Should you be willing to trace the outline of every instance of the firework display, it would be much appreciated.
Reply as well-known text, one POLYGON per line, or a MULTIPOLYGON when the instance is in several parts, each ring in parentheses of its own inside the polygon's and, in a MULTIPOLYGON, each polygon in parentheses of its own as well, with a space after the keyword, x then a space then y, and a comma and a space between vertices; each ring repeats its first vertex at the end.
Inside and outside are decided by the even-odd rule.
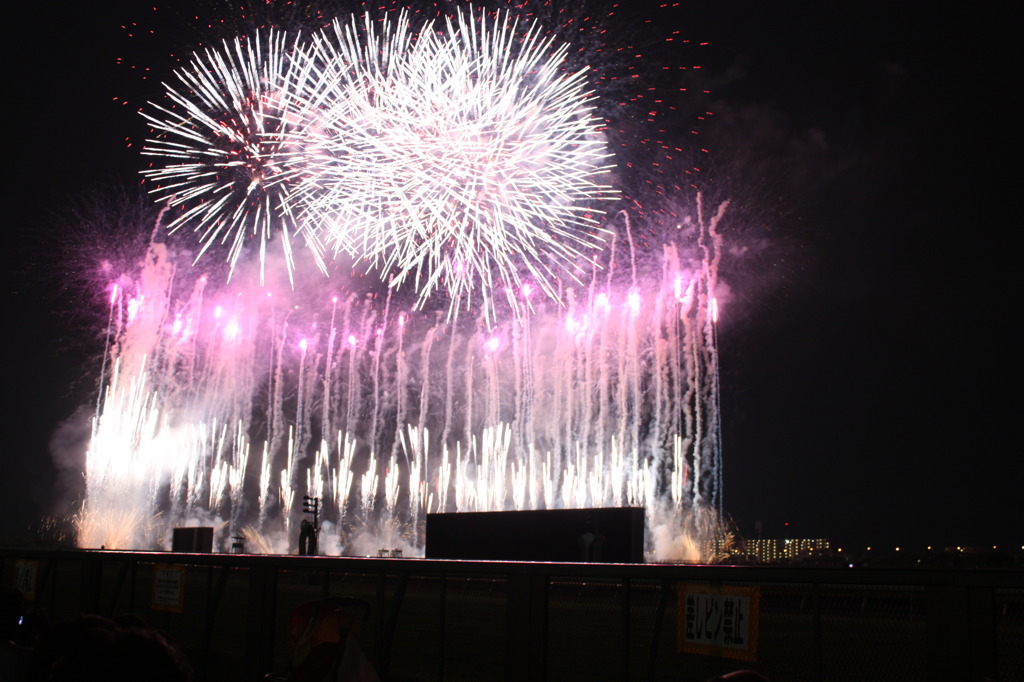
POLYGON ((233 268, 247 240, 258 240, 262 265, 267 244, 277 232, 290 273, 293 235, 300 234, 323 269, 323 244, 366 264, 392 287, 412 287, 420 308, 437 292, 447 297, 449 314, 476 305, 489 323, 496 319, 492 292, 499 292, 517 315, 520 309, 512 292, 528 281, 549 297, 558 298, 557 283, 575 278, 607 236, 598 224, 598 203, 614 195, 597 180, 607 171, 606 143, 599 130, 604 123, 593 117, 584 72, 562 73, 567 48, 542 37, 536 23, 523 29, 507 14, 473 17, 467 10, 437 26, 432 22, 413 30, 406 15, 376 24, 368 18, 338 21, 303 45, 276 34, 206 52, 176 74, 190 94, 168 87, 174 109, 155 105, 146 118, 160 135, 143 152, 164 164, 143 172, 156 185, 155 194, 185 208, 171 223, 172 230, 187 225, 202 233, 203 253, 217 241, 230 243, 228 259, 233 268))
MULTIPOLYGON (((610 193, 595 181, 606 160, 605 142, 590 111, 583 72, 563 74, 560 68, 568 46, 552 49, 552 41, 542 39, 536 24, 519 33, 518 24, 502 13, 478 21, 461 12, 442 27, 426 26, 415 41, 403 17, 393 31, 386 22, 383 29, 390 39, 378 41, 367 23, 362 41, 351 25, 335 24, 333 35, 317 42, 316 60, 332 65, 357 65, 327 79, 330 107, 322 128, 327 163, 319 165, 300 192, 311 194, 307 210, 329 226, 326 239, 337 244, 354 243, 354 252, 382 271, 394 287, 411 280, 421 306, 437 290, 450 298, 450 311, 477 299, 485 321, 494 320, 490 291, 502 292, 515 312, 519 310, 513 293, 528 279, 550 298, 557 298, 556 281, 576 275, 581 262, 605 241, 596 219, 595 204, 610 193)), ((322 97, 324 77, 318 77, 312 98, 322 97)))
POLYGON ((632 226, 630 208, 602 213, 615 197, 604 121, 596 117, 586 70, 566 67, 569 47, 552 39, 543 24, 467 9, 415 24, 404 12, 344 19, 304 37, 271 30, 200 52, 145 115, 155 132, 144 153, 155 163, 143 173, 155 196, 167 204, 170 230, 199 236, 199 255, 162 237, 112 285, 100 400, 93 422, 86 469, 87 496, 77 524, 82 547, 166 547, 172 526, 214 525, 219 548, 235 534, 268 551, 292 551, 304 494, 322 500, 322 551, 369 555, 386 546, 422 554, 426 512, 636 506, 645 508, 649 557, 660 559, 704 557, 701 542, 717 532, 722 502, 715 297, 723 211, 677 210, 678 224, 655 240, 650 226, 632 226), (218 273, 208 254, 226 245, 228 274, 218 273), (335 264, 349 258, 351 277, 335 264))
MULTIPOLYGON (((287 54, 293 47, 285 34, 271 32, 265 41, 257 34, 252 41, 225 43, 222 48, 195 55, 189 68, 176 72, 181 85, 166 87, 170 106, 157 105, 143 115, 160 136, 149 141, 142 154, 160 159, 163 164, 142 172, 155 186, 154 195, 181 209, 168 226, 171 231, 187 227, 201 234, 201 255, 216 243, 229 244, 227 259, 233 269, 248 241, 257 240, 261 266, 265 265, 267 244, 277 236, 290 274, 293 266, 292 240, 300 230, 287 201, 289 185, 295 183, 297 171, 288 165, 288 90, 296 64, 287 54)), ((321 248, 314 233, 305 231, 302 236, 320 267, 324 268, 321 248)))

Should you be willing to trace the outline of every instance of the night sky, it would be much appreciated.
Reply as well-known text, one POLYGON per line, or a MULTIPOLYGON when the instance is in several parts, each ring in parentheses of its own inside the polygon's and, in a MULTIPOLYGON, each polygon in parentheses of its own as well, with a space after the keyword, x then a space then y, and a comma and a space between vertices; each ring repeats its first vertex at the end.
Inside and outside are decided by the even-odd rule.
MULTIPOLYGON (((734 252, 721 273, 730 290, 720 325, 725 506, 743 535, 752 536, 759 520, 765 537, 830 537, 837 546, 1016 545, 1024 543, 1019 505, 1024 478, 1016 419, 1016 344, 1009 343, 1014 309, 1001 301, 1010 290, 1010 235, 1019 219, 1005 215, 1013 163, 1004 97, 1002 44, 953 11, 953 3, 693 1, 656 16, 674 22, 688 39, 709 44, 696 52, 704 95, 694 95, 714 113, 699 128, 717 193, 734 203, 723 230, 734 252)), ((122 25, 147 14, 148 3, 124 1, 27 6, 9 27, 12 86, 6 139, 15 152, 8 166, 5 266, 6 360, 4 475, 0 477, 0 544, 33 541, 39 518, 64 498, 75 470, 58 470, 47 451, 59 424, 91 400, 83 355, 96 350, 94 336, 76 332, 76 314, 91 299, 76 288, 51 227, 68 202, 100 183, 136 185, 145 126, 135 111, 155 88, 117 58, 132 54, 139 64, 158 64, 166 36, 129 38, 122 25)))

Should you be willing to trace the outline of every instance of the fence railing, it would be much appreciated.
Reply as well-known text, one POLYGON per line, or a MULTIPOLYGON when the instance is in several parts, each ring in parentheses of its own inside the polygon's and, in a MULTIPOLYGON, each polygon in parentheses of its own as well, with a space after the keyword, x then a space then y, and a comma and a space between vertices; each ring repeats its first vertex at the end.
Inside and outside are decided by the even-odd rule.
POLYGON ((191 658, 198 680, 261 680, 270 672, 288 670, 287 629, 289 616, 303 603, 332 596, 368 606, 362 646, 384 680, 703 680, 738 668, 753 668, 775 680, 1024 680, 1024 572, 1011 569, 866 569, 491 562, 399 559, 0 549, 4 585, 16 585, 53 621, 68 620, 84 612, 108 616, 133 612, 171 636, 191 658), (750 595, 755 608, 736 621, 746 634, 741 646, 680 644, 680 632, 717 607, 713 597, 688 598, 692 595, 750 595))

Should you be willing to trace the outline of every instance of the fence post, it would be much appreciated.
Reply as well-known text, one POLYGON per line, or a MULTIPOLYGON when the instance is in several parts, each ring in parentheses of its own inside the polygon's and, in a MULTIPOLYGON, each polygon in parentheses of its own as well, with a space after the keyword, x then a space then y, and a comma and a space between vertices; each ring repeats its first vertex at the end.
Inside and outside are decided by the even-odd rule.
POLYGON ((623 642, 621 679, 625 680, 630 679, 631 649, 631 588, 632 584, 631 579, 627 577, 622 580, 623 599, 621 607, 622 609, 622 644, 623 642))
POLYGON ((101 559, 94 555, 84 554, 81 558, 81 565, 78 613, 99 615, 100 594, 102 586, 102 573, 103 563, 101 559))
POLYGON ((993 591, 991 587, 956 585, 932 585, 927 588, 927 631, 929 679, 939 682, 947 681, 980 680, 995 677, 995 626, 993 604, 993 591))
POLYGON ((821 582, 814 582, 812 588, 813 599, 814 655, 814 668, 816 672, 817 679, 824 679, 823 660, 822 609, 821 582))
POLYGON ((440 581, 440 589, 439 591, 440 597, 438 623, 438 643, 437 647, 438 655, 438 680, 443 681, 444 677, 445 641, 446 615, 447 581, 447 573, 441 573, 439 577, 440 581))
POLYGON ((547 575, 508 575, 506 611, 506 662, 505 679, 510 681, 529 680, 541 682, 546 679, 547 654, 546 647, 546 636, 548 584, 547 575))
POLYGON ((277 589, 277 568, 269 563, 261 566, 252 564, 249 568, 248 605, 249 610, 248 617, 246 643, 247 677, 252 680, 261 679, 264 675, 272 670, 273 663, 277 589))

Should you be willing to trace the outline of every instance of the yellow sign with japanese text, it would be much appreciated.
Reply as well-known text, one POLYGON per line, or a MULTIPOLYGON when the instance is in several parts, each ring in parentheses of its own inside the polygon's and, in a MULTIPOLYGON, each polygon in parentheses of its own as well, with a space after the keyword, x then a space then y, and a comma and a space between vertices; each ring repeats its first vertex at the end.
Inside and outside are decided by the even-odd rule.
POLYGON ((183 608, 185 573, 185 566, 159 564, 154 566, 153 580, 152 609, 181 613, 183 608))
POLYGON ((724 586, 705 584, 679 584, 678 591, 677 650, 683 652, 755 661, 757 657, 760 591, 758 587, 724 586))

